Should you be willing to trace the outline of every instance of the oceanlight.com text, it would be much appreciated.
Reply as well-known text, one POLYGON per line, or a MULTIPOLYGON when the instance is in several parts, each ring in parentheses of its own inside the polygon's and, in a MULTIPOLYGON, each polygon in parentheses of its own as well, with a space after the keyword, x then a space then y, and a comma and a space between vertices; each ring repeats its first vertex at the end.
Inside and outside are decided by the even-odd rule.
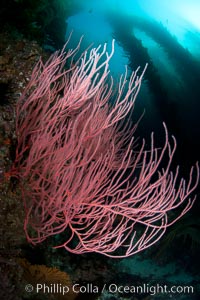
POLYGON ((112 294, 135 294, 133 295, 142 294, 147 294, 151 295, 160 294, 194 294, 194 287, 186 285, 185 286, 181 285, 173 285, 171 286, 163 284, 164 285, 158 284, 150 284, 146 283, 141 285, 121 285, 113 283, 107 284, 102 285, 104 286, 98 286, 92 283, 88 283, 84 285, 81 285, 77 283, 69 286, 58 283, 47 284, 43 283, 38 283, 35 287, 29 283, 25 287, 26 292, 30 293, 33 292, 47 294, 58 294, 65 295, 69 293, 81 294, 86 293, 93 293, 93 294, 106 292, 112 294))

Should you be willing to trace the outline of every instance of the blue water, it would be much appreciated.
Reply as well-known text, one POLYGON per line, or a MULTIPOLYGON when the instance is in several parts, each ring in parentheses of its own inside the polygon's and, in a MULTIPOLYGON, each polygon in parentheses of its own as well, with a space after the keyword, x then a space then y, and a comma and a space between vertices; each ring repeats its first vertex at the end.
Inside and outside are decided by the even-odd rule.
POLYGON ((66 38, 73 29, 73 33, 70 46, 75 46, 83 34, 84 38, 81 48, 83 51, 90 43, 94 46, 107 43, 110 50, 112 38, 115 38, 115 54, 110 63, 111 74, 117 79, 124 72, 126 64, 130 73, 140 65, 143 69, 145 62, 149 64, 138 99, 135 111, 137 117, 145 110, 145 114, 141 128, 142 134, 148 134, 152 130, 158 132, 162 130, 162 121, 166 122, 169 129, 175 135, 187 152, 195 149, 196 154, 187 161, 195 162, 200 151, 200 130, 199 121, 200 109, 199 98, 200 90, 199 86, 200 70, 200 0, 175 0, 171 1, 165 0, 91 0, 85 1, 77 0, 82 7, 78 12, 66 20, 67 24, 66 38))
MULTIPOLYGON (((73 29, 77 35, 84 35, 87 42, 100 43, 111 41, 112 37, 112 29, 109 23, 106 19, 106 14, 112 14, 119 17, 124 16, 140 17, 148 20, 152 19, 157 22, 160 22, 177 40, 182 46, 190 51, 196 58, 200 59, 200 53, 199 49, 200 39, 200 0, 175 0, 171 1, 165 0, 120 0, 106 0, 102 1, 94 0, 89 0, 87 1, 80 1, 82 4, 82 10, 78 14, 71 17, 67 20, 68 25, 67 34, 73 29)), ((143 39, 144 44, 146 44, 146 39, 143 39)), ((145 38, 144 37, 141 32, 141 38, 145 38)))

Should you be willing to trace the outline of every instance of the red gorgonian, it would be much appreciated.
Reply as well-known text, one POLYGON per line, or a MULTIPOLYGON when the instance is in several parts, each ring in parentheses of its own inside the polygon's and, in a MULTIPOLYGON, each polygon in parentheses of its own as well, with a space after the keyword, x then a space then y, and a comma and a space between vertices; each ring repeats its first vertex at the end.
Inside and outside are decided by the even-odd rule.
POLYGON ((167 227, 175 222, 193 206, 195 196, 191 200, 191 194, 197 186, 199 179, 199 169, 196 163, 196 175, 192 166, 187 183, 184 179, 178 179, 179 167, 173 175, 170 168, 176 147, 176 141, 174 137, 169 140, 167 128, 164 123, 165 142, 162 148, 157 148, 154 144, 154 137, 152 133, 150 149, 146 149, 144 139, 138 149, 134 135, 136 127, 131 125, 130 114, 134 108, 135 100, 139 91, 144 71, 139 77, 137 69, 127 80, 127 71, 121 77, 117 87, 113 84, 113 80, 109 75, 109 62, 114 52, 114 42, 113 40, 111 54, 107 52, 106 45, 83 52, 77 59, 80 43, 75 50, 63 50, 52 55, 44 65, 41 59, 35 67, 29 82, 17 104, 16 111, 16 130, 18 142, 13 173, 19 178, 25 210, 25 218, 24 227, 27 239, 33 244, 40 243, 50 236, 60 234, 61 244, 55 247, 63 247, 73 253, 79 254, 89 252, 97 252, 112 257, 126 257, 141 251, 158 241, 165 232, 167 227), (161 161, 168 156, 165 168, 161 167, 161 161))

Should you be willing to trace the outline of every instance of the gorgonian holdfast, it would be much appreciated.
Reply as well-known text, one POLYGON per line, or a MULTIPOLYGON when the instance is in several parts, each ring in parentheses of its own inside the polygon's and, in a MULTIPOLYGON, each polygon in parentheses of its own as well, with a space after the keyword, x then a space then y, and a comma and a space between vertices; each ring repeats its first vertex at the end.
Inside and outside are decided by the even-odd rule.
POLYGON ((25 218, 24 227, 27 240, 33 244, 40 243, 50 236, 61 234, 66 240, 56 247, 63 247, 73 253, 79 254, 89 252, 97 252, 112 257, 126 257, 141 251, 158 241, 165 232, 167 227, 174 223, 192 207, 195 197, 189 198, 197 186, 199 179, 199 169, 196 163, 196 176, 192 166, 188 182, 183 179, 178 180, 179 167, 173 175, 170 169, 176 145, 175 137, 170 143, 167 129, 164 123, 165 141, 163 148, 155 147, 153 133, 151 137, 151 148, 146 150, 144 139, 139 149, 136 148, 134 134, 137 123, 131 127, 130 116, 126 122, 122 122, 133 110, 145 70, 138 77, 139 67, 127 80, 127 71, 121 76, 118 86, 114 88, 113 79, 109 75, 109 62, 114 52, 114 41, 113 39, 111 53, 106 52, 106 44, 84 52, 77 58, 81 43, 73 50, 65 51, 65 47, 59 52, 54 53, 44 65, 41 58, 34 69, 29 82, 17 104, 16 111, 16 128, 18 143, 13 173, 19 178, 25 209, 25 218), (166 167, 159 170, 164 157, 168 157, 166 167), (110 99, 115 99, 114 103, 110 103, 110 99))

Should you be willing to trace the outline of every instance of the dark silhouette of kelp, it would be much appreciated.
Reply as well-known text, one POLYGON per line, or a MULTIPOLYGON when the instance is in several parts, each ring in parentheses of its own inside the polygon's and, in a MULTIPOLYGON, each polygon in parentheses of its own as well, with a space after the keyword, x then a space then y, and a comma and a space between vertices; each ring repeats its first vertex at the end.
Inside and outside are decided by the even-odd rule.
POLYGON ((179 161, 183 160, 185 165, 189 165, 194 158, 198 159, 200 148, 199 138, 200 134, 199 118, 200 112, 199 100, 200 88, 199 80, 200 78, 200 62, 192 56, 192 54, 180 44, 176 38, 160 23, 152 19, 133 16, 115 15, 114 14, 106 16, 113 29, 113 36, 122 47, 129 60, 129 68, 134 71, 138 65, 144 66, 148 62, 148 67, 145 75, 145 79, 153 96, 154 103, 160 115, 161 119, 165 121, 169 129, 174 133, 184 150, 179 151, 177 156, 179 161), (147 48, 144 47, 144 41, 137 38, 134 34, 134 29, 138 29, 142 31, 160 46, 169 59, 173 69, 176 71, 179 78, 179 83, 177 78, 172 73, 170 77, 161 78, 159 69, 152 60, 147 48), (189 156, 191 151, 193 151, 193 156, 189 156))

